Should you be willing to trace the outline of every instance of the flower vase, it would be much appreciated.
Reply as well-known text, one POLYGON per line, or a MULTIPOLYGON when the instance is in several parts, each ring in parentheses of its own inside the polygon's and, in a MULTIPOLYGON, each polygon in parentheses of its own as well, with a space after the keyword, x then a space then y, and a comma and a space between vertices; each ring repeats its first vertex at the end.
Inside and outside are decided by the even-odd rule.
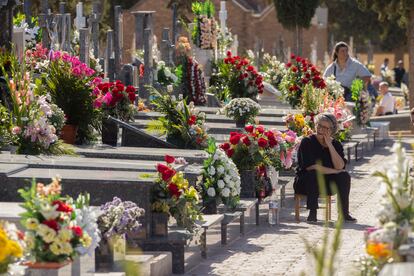
POLYGON ((24 264, 28 267, 27 272, 28 273, 24 275, 39 276, 56 276, 71 275, 71 267, 72 263, 69 261, 66 261, 62 262, 28 262, 24 264))
POLYGON ((217 214, 217 203, 215 199, 213 198, 214 199, 209 199, 203 200, 203 208, 202 212, 205 214, 217 214))
POLYGON ((239 128, 244 128, 246 124, 246 119, 243 118, 243 119, 236 120, 236 127, 239 128))
POLYGON ((79 126, 66 124, 67 125, 64 125, 61 131, 60 137, 65 143, 70 144, 75 144, 77 132, 78 127, 79 126))
POLYGON ((112 271, 122 264, 119 263, 125 260, 126 248, 126 242, 124 236, 120 235, 114 235, 107 239, 102 239, 99 245, 95 250, 95 263, 96 271, 112 271))
POLYGON ((255 170, 241 170, 240 172, 241 186, 240 198, 255 198, 256 194, 256 174, 255 170))
POLYGON ((151 236, 154 237, 168 237, 168 228, 169 214, 167 213, 158 213, 154 212, 153 214, 152 212, 151 229, 151 236))
POLYGON ((104 119, 102 123, 102 143, 105 144, 112 146, 117 146, 118 138, 119 127, 118 124, 110 120, 106 119, 104 119))

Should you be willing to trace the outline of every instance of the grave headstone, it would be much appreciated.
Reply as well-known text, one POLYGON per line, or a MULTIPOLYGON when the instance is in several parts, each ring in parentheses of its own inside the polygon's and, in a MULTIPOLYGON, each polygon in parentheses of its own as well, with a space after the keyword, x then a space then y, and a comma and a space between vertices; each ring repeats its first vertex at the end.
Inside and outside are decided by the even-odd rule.
POLYGON ((134 81, 133 80, 133 74, 134 70, 133 65, 129 64, 125 64, 124 66, 123 64, 120 75, 120 79, 126 86, 129 85, 133 85, 134 81))
POLYGON ((25 49, 25 29, 23 28, 15 28, 13 31, 12 42, 15 48, 14 49, 16 55, 20 63, 21 62, 22 62, 24 57, 25 49))
POLYGON ((46 13, 43 13, 39 14, 39 27, 41 28, 42 32, 42 46, 45 48, 50 48, 50 42, 48 26, 48 16, 46 13))
POLYGON ((121 68, 121 61, 123 45, 122 40, 123 42, 123 32, 122 27, 123 23, 122 12, 122 7, 118 5, 114 7, 114 20, 115 18, 114 27, 114 48, 115 70, 115 74, 117 78, 120 72, 121 68))
POLYGON ((172 6, 173 15, 172 18, 172 44, 176 44, 178 37, 178 23, 179 25, 178 18, 177 3, 173 3, 172 6))
POLYGON ((31 9, 32 11, 32 1, 30 0, 25 0, 23 4, 23 8, 26 19, 26 21, 31 27, 31 22, 32 14, 31 9))
POLYGON ((144 49, 144 42, 145 44, 144 35, 145 29, 150 29, 153 34, 153 17, 154 11, 138 11, 132 13, 135 17, 135 48, 136 50, 140 49, 144 49))
POLYGON ((220 10, 219 14, 220 24, 220 30, 222 33, 223 35, 226 31, 226 26, 227 14, 226 5, 226 1, 220 1, 220 10))
POLYGON ((92 39, 91 37, 92 43, 93 53, 95 58, 98 58, 99 54, 99 24, 101 16, 100 12, 99 11, 99 2, 95 2, 93 3, 92 14, 90 20, 91 33, 92 37, 92 39))
POLYGON ((172 66, 174 65, 173 58, 174 49, 175 49, 174 45, 170 42, 169 35, 169 30, 168 28, 164 28, 162 34, 162 39, 160 48, 161 50, 161 60, 163 60, 167 66, 172 66))
POLYGON ((87 28, 82 28, 78 31, 80 32, 79 38, 80 46, 80 61, 84 63, 89 66, 89 29, 87 28))
POLYGON ((146 99, 150 98, 149 97, 149 92, 147 88, 145 86, 154 84, 153 83, 153 78, 154 80, 153 71, 153 60, 152 56, 153 56, 152 52, 153 48, 153 39, 152 30, 150 29, 145 29, 144 32, 144 77, 143 81, 144 85, 142 92, 142 97, 146 99))
POLYGON ((10 50, 11 49, 11 45, 13 33, 13 10, 15 6, 18 3, 14 0, 3 0, 1 1, 0 2, 0 31, 1 29, 0 38, 0 47, 5 47, 10 50))
POLYGON ((70 52, 71 50, 71 15, 70 13, 66 13, 64 14, 63 15, 62 22, 63 26, 62 24, 61 44, 61 47, 63 51, 67 51, 70 52))
POLYGON ((285 49, 284 44, 285 44, 283 36, 280 35, 279 38, 279 43, 278 52, 277 56, 280 61, 285 62, 286 62, 287 58, 285 53, 285 49))
POLYGON ((107 35, 107 43, 106 47, 105 64, 104 69, 105 73, 105 77, 111 80, 111 81, 114 80, 115 76, 114 77, 115 71, 115 66, 113 52, 113 44, 114 34, 113 30, 108 30, 107 35))
POLYGON ((66 4, 66 2, 59 2, 59 13, 61 14, 65 14, 66 4))

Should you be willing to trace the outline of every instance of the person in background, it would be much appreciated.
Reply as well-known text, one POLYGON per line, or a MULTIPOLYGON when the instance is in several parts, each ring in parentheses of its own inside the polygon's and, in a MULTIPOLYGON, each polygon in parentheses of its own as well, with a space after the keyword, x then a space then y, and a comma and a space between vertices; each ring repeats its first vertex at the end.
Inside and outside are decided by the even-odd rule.
POLYGON ((397 64, 397 67, 394 68, 395 75, 395 79, 396 85, 397 87, 401 87, 401 83, 403 80, 404 76, 406 72, 403 65, 403 61, 401 60, 399 60, 397 64))
POLYGON ((383 76, 383 81, 384 79, 385 74, 388 69, 389 59, 387 58, 385 58, 383 63, 380 68, 381 75, 383 76))
POLYGON ((389 86, 387 82, 381 82, 379 86, 379 90, 383 97, 382 98, 380 102, 376 112, 376 116, 389 115, 390 115, 394 114, 395 106, 395 100, 393 96, 389 90, 389 86))
POLYGON ((344 97, 346 101, 351 101, 352 96, 351 87, 352 83, 355 79, 359 77, 363 80, 365 84, 365 88, 367 87, 370 81, 371 74, 367 68, 364 65, 354 58, 349 56, 348 50, 349 46, 344 42, 338 42, 335 46, 332 54, 332 58, 333 62, 327 67, 323 75, 324 78, 334 75, 337 81, 341 83, 344 88, 344 97))
POLYGON ((307 195, 307 207, 310 211, 307 221, 312 222, 316 222, 317 218, 318 198, 320 193, 317 175, 319 171, 323 175, 325 182, 327 194, 332 194, 332 184, 336 185, 336 189, 341 203, 343 219, 349 222, 354 222, 357 220, 349 214, 349 198, 351 183, 351 178, 349 173, 344 169, 347 161, 344 156, 343 148, 340 142, 332 138, 338 129, 338 124, 334 115, 330 113, 320 113, 315 118, 316 134, 303 138, 301 142, 297 153, 298 163, 294 185, 295 194, 307 195))

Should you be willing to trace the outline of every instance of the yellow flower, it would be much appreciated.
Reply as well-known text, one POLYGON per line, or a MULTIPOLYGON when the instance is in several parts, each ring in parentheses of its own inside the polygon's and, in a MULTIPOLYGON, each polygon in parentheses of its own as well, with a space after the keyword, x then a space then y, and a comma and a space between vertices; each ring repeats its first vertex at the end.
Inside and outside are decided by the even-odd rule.
POLYGON ((187 191, 187 195, 190 197, 194 198, 198 201, 199 200, 197 191, 196 190, 192 185, 187 191))
POLYGON ((26 220, 26 228, 29 230, 36 230, 39 224, 39 221, 35 218, 30 218, 26 220))
POLYGON ((73 235, 73 233, 70 229, 64 228, 65 229, 61 229, 58 233, 58 237, 57 238, 63 242, 65 242, 70 241, 73 235))
POLYGON ((85 248, 87 248, 91 245, 92 241, 92 238, 88 235, 90 234, 88 234, 84 232, 84 233, 81 239, 80 240, 82 244, 85 248))
POLYGON ((392 253, 392 250, 390 249, 390 245, 386 243, 374 242, 368 242, 366 248, 367 253, 372 256, 376 259, 382 259, 386 258, 391 257, 392 253))
POLYGON ((40 224, 38 227, 38 233, 43 239, 46 243, 50 243, 54 241, 56 237, 56 231, 47 226, 43 224, 40 224))
POLYGON ((51 247, 49 247, 51 251, 54 255, 58 255, 62 254, 62 243, 58 240, 54 242, 49 246, 51 247))
POLYGON ((23 257, 22 256, 23 254, 22 249, 19 244, 15 241, 11 240, 10 239, 8 245, 11 255, 17 258, 23 257))
POLYGON ((66 242, 62 244, 62 251, 61 249, 62 254, 64 254, 68 255, 72 254, 73 250, 72 245, 70 243, 66 242))

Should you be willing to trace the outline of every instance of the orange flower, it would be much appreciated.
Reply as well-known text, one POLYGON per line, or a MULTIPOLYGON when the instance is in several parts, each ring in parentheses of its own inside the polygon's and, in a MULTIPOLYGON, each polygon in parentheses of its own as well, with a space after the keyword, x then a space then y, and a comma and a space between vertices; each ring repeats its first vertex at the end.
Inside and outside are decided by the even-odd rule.
POLYGON ((390 245, 386 243, 375 242, 369 241, 367 244, 366 249, 367 253, 372 256, 376 259, 386 259, 392 256, 392 250, 390 249, 390 245))

